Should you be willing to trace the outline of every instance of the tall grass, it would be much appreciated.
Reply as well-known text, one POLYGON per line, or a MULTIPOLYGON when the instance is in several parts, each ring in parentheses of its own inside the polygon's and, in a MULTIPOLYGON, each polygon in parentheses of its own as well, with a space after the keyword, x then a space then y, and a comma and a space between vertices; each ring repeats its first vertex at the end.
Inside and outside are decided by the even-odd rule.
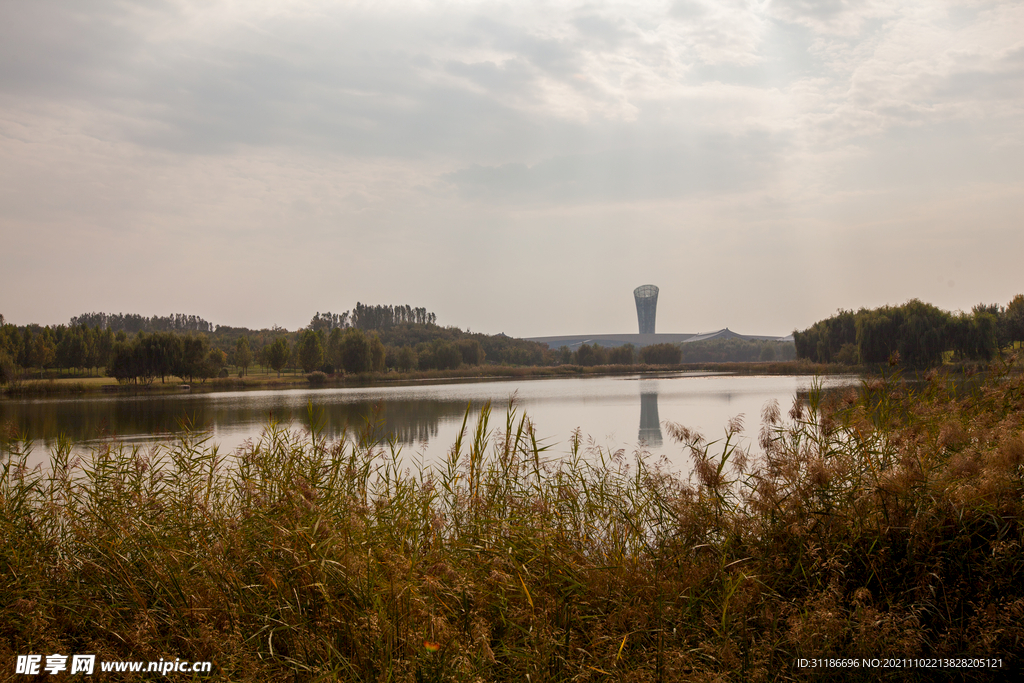
POLYGON ((903 680, 972 677, 982 680, 1020 668, 1024 629, 1024 557, 1020 522, 1024 489, 1024 380, 996 373, 965 390, 936 374, 915 390, 893 376, 844 395, 814 391, 785 415, 777 404, 765 406, 758 453, 740 447, 741 422, 734 420, 715 441, 677 424, 667 428, 694 465, 692 475, 673 473, 644 453, 608 453, 574 435, 567 453, 555 453, 538 442, 531 421, 511 404, 502 419, 485 406, 475 427, 466 420, 444 463, 411 469, 373 421, 341 441, 329 442, 314 409, 303 433, 270 422, 260 440, 227 459, 202 434, 189 432, 170 449, 147 452, 110 444, 78 463, 67 440, 53 448, 49 470, 27 470, 29 443, 10 440, 0 476, 0 662, 31 652, 95 653, 106 659, 211 659, 222 679, 383 681, 708 680, 872 679, 878 670, 799 670, 796 658, 964 656, 1003 658, 1003 671, 901 671, 903 680))

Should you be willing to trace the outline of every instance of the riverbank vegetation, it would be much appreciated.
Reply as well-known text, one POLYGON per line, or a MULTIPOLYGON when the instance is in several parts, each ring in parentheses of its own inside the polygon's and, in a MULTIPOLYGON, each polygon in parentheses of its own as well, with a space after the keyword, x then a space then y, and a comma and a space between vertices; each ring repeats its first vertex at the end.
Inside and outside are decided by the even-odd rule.
POLYGON ((502 335, 484 335, 436 325, 436 314, 409 306, 369 306, 358 303, 354 309, 340 314, 318 312, 306 328, 293 332, 278 328, 260 330, 215 326, 196 316, 177 315, 147 317, 135 315, 92 313, 74 317, 69 325, 44 326, 34 325, 20 326, 0 324, 0 385, 12 383, 23 385, 33 379, 90 378, 102 374, 133 385, 166 384, 170 377, 189 384, 232 376, 245 378, 255 366, 264 374, 273 371, 279 377, 286 370, 335 376, 386 372, 442 371, 485 365, 548 365, 552 355, 543 345, 502 335))
MULTIPOLYGON (((357 306, 341 314, 316 312, 306 329, 291 332, 278 328, 257 331, 213 325, 195 315, 152 316, 93 313, 73 317, 70 326, 0 325, 0 386, 6 395, 77 393, 110 389, 108 378, 133 389, 176 390, 179 384, 222 390, 307 382, 317 387, 452 378, 543 376, 650 371, 652 367, 681 369, 683 363, 783 361, 794 356, 792 343, 715 340, 686 345, 656 344, 637 349, 630 344, 609 348, 585 344, 574 350, 564 347, 553 351, 540 343, 498 335, 485 335, 437 325, 435 313, 407 306, 357 306)), ((745 372, 744 367, 734 366, 729 371, 745 372)), ((806 366, 785 371, 809 371, 806 366)))
POLYGON ((812 670, 794 668, 796 659, 966 657, 992 660, 999 670, 908 669, 900 680, 1009 678, 1021 668, 1024 637, 1024 377, 998 370, 965 385, 935 372, 917 389, 894 376, 869 381, 860 393, 811 393, 808 401, 764 407, 759 456, 738 446, 739 421, 724 426, 724 433, 702 435, 677 424, 667 429, 694 467, 692 476, 677 474, 643 453, 605 452, 574 439, 568 453, 553 453, 534 441, 531 423, 512 406, 497 428, 486 409, 475 428, 467 424, 446 461, 431 470, 409 472, 373 425, 334 444, 323 439, 314 408, 304 434, 270 424, 262 439, 228 460, 198 434, 188 434, 171 448, 148 453, 109 443, 78 464, 67 442, 55 447, 49 469, 29 471, 22 465, 32 445, 9 440, 0 477, 0 591, 0 657, 51 652, 96 653, 101 659, 154 660, 170 657, 212 661, 223 679, 447 681, 626 680, 877 680, 878 669, 812 670))
POLYGON ((421 307, 358 305, 342 314, 316 312, 306 328, 292 332, 279 328, 261 330, 216 326, 196 316, 178 314, 165 317, 92 313, 74 317, 69 326, 4 325, 0 316, 0 386, 7 395, 91 391, 101 384, 93 378, 106 376, 135 387, 184 383, 236 388, 308 381, 313 386, 338 386, 439 377, 510 377, 510 368, 528 368, 527 375, 646 371, 655 368, 748 372, 752 363, 762 372, 878 372, 891 360, 917 370, 948 364, 966 365, 986 362, 1024 341, 1024 295, 1018 295, 1006 307, 977 305, 971 314, 952 314, 916 300, 900 306, 841 312, 793 335, 796 342, 731 338, 635 347, 630 344, 607 348, 588 344, 551 350, 542 344, 500 334, 488 335, 436 325, 436 315, 421 307))
POLYGON ((875 309, 861 309, 856 312, 843 310, 801 332, 794 332, 797 357, 821 363, 864 364, 882 364, 893 358, 913 367, 932 367, 942 364, 944 360, 975 361, 990 361, 1005 347, 1013 346, 1024 340, 1024 295, 1018 294, 1005 306, 979 304, 969 313, 951 313, 915 299, 900 306, 886 306, 875 309))

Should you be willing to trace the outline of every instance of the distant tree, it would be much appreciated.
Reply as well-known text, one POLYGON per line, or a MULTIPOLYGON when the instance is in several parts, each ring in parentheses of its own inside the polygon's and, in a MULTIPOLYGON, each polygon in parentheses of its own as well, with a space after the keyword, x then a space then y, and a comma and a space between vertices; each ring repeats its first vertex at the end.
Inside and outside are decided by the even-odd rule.
POLYGON ((608 350, 599 344, 589 345, 591 344, 581 344, 575 355, 577 360, 577 364, 583 366, 606 366, 608 363, 608 350))
POLYGON ((859 337, 858 319, 860 315, 848 310, 839 310, 836 315, 815 324, 810 328, 801 332, 794 330, 794 337, 797 355, 802 358, 807 358, 820 362, 831 362, 833 356, 839 352, 845 344, 857 344, 859 337))
POLYGON ((1024 294, 1018 294, 1008 304, 1002 314, 1004 334, 1006 341, 1011 344, 1020 341, 1024 341, 1024 294))
POLYGON ((567 346, 563 345, 558 349, 557 356, 559 364, 570 364, 573 362, 573 358, 571 349, 567 346))
POLYGON ((629 365, 635 363, 636 357, 635 347, 631 344, 627 344, 609 349, 609 353, 608 362, 612 364, 629 365))
POLYGON ((366 330, 386 330, 398 324, 411 323, 433 325, 436 320, 436 315, 427 311, 423 308, 413 308, 409 306, 376 305, 371 306, 358 302, 351 313, 351 326, 366 330))
POLYGON ((900 306, 886 306, 875 309, 862 309, 857 312, 841 311, 832 317, 816 323, 806 330, 794 332, 797 356, 818 362, 836 362, 836 357, 847 344, 855 345, 859 363, 885 363, 896 353, 909 366, 918 367, 942 363, 942 353, 956 346, 966 350, 963 334, 970 335, 970 330, 948 313, 914 298, 900 306), (960 342, 952 342, 955 337, 961 338, 960 342))
POLYGON ((417 362, 417 369, 422 370, 434 369, 437 367, 434 355, 434 348, 430 345, 425 343, 417 346, 415 351, 417 362))
POLYGON ((135 370, 132 345, 126 341, 116 341, 113 346, 110 356, 105 368, 107 376, 115 378, 120 383, 126 383, 135 379, 138 376, 135 370))
POLYGON ((96 327, 94 329, 93 342, 90 348, 90 355, 88 361, 90 367, 97 369, 106 366, 110 359, 115 341, 115 335, 109 328, 103 329, 96 327))
POLYGON ((323 351, 320 338, 316 332, 311 329, 307 329, 302 334, 298 344, 298 355, 299 363, 302 368, 304 373, 310 373, 319 368, 323 362, 323 351))
MULTIPOLYGON (((161 332, 153 335, 155 343, 160 349, 160 362, 156 369, 157 373, 161 378, 162 383, 166 381, 166 376, 174 374, 174 369, 179 363, 184 354, 185 337, 180 334, 172 332, 161 332)), ((201 349, 193 352, 200 353, 201 349)), ((201 348, 206 348, 204 343, 201 348)))
POLYGON ((196 336, 189 334, 181 339, 181 355, 175 359, 175 363, 171 373, 185 381, 192 381, 197 378, 204 379, 210 375, 207 363, 208 345, 205 337, 196 336))
POLYGON ((386 350, 377 333, 372 333, 369 340, 370 344, 371 368, 374 372, 383 372, 385 369, 385 364, 386 350))
POLYGON ((762 344, 762 348, 759 355, 758 360, 761 361, 767 362, 776 360, 777 356, 775 345, 773 342, 767 341, 762 344))
POLYGON ((398 351, 396 355, 396 365, 398 369, 407 372, 411 370, 417 366, 417 356, 415 350, 410 346, 403 346, 398 351))
POLYGON ((682 352, 678 344, 664 343, 647 346, 641 349, 640 354, 640 359, 642 363, 657 365, 672 365, 681 363, 682 352))
POLYGON ((360 329, 351 328, 346 330, 341 340, 341 365, 346 373, 358 373, 367 372, 372 369, 372 361, 370 343, 365 334, 360 329))
POLYGON ((167 316, 159 316, 147 317, 136 314, 110 314, 93 312, 71 318, 70 326, 84 325, 90 327, 108 328, 117 331, 123 331, 132 334, 142 331, 149 332, 160 332, 164 331, 181 332, 214 332, 214 325, 196 315, 176 314, 171 314, 167 316))
MULTIPOLYGON (((533 342, 525 342, 505 347, 499 355, 499 358, 502 363, 515 366, 526 366, 537 365, 543 362, 545 358, 543 348, 539 343, 533 342)), ((523 340, 515 340, 518 342, 523 340)))
MULTIPOLYGON (((834 357, 834 361, 837 363, 847 365, 854 365, 858 363, 859 359, 859 353, 856 345, 851 343, 845 343, 834 357)), ((771 347, 766 345, 766 349, 771 347)))
POLYGON ((433 354, 434 358, 435 367, 442 370, 447 369, 456 369, 462 364, 462 355, 458 346, 452 342, 442 341, 435 345, 433 354))
POLYGON ((281 371, 288 361, 290 353, 288 342, 285 337, 280 337, 267 347, 266 354, 267 364, 278 373, 278 377, 280 377, 281 371))
POLYGON ((247 374, 247 369, 252 362, 253 356, 249 345, 248 338, 243 336, 236 341, 234 351, 234 364, 241 369, 243 375, 247 374))
POLYGON ((576 352, 575 356, 576 364, 583 366, 592 366, 596 364, 594 349, 589 344, 583 343, 576 352))
POLYGON ((44 369, 49 368, 54 361, 56 356, 54 345, 46 333, 34 336, 31 355, 32 361, 31 365, 39 367, 41 378, 44 369))
POLYGON ((83 368, 86 361, 86 352, 84 328, 78 327, 65 328, 59 325, 58 329, 61 333, 56 348, 56 363, 60 369, 83 368))
POLYGON ((7 351, 0 348, 0 385, 6 384, 14 380, 16 372, 13 361, 7 351))
POLYGON ((218 374, 219 372, 225 365, 227 360, 226 354, 222 349, 216 348, 211 348, 207 355, 207 361, 214 375, 218 374))
POLYGON ((341 314, 334 314, 330 312, 322 313, 317 312, 311 320, 309 328, 315 331, 331 331, 335 329, 341 329, 349 327, 349 311, 341 314))
POLYGON ((462 362, 467 365, 474 366, 482 364, 485 358, 485 353, 482 346, 478 340, 474 339, 463 339, 458 341, 458 346, 460 351, 462 362))

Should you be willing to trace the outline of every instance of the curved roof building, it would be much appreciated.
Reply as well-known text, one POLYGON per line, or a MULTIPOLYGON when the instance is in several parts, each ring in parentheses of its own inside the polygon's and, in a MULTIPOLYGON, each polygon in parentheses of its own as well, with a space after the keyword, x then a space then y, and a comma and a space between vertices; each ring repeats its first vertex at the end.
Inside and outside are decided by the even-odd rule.
POLYGON ((637 311, 639 330, 639 334, 651 334, 655 333, 656 310, 659 287, 648 284, 635 288, 634 295, 637 311))

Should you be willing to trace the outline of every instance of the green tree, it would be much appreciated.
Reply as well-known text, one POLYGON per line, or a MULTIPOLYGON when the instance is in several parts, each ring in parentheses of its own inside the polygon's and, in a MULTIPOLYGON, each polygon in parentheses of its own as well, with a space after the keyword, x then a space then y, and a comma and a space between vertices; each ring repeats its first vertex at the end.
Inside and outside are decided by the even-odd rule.
POLYGON ((282 371, 289 358, 290 352, 288 341, 285 337, 280 337, 267 347, 266 354, 267 364, 278 373, 279 378, 282 371))
POLYGON ((483 348, 479 341, 475 339, 462 339, 458 341, 458 345, 461 355, 463 364, 474 366, 482 364, 485 358, 485 353, 483 348))
POLYGON ((95 328, 95 336, 89 360, 90 367, 97 369, 104 367, 109 363, 115 342, 115 335, 112 329, 107 328, 103 329, 99 328, 95 328))
POLYGON ((437 367, 433 347, 429 344, 424 343, 417 346, 415 351, 417 360, 417 369, 424 370, 434 369, 437 367))
POLYGON ((1010 301, 1002 315, 1005 340, 1012 345, 1016 342, 1024 341, 1024 294, 1018 294, 1010 301))
POLYGON ((216 348, 211 348, 207 355, 207 362, 209 365, 213 375, 216 375, 225 366, 227 359, 226 354, 222 349, 216 348))
POLYGON ((47 334, 39 334, 34 337, 32 348, 32 365, 40 367, 40 377, 42 377, 44 369, 49 368, 56 358, 55 348, 53 343, 47 334))
POLYGON ((105 371, 107 376, 115 378, 120 383, 126 383, 133 380, 137 377, 135 366, 135 360, 131 342, 123 341, 115 341, 108 360, 105 365, 105 371))
POLYGON ((409 345, 400 347, 396 355, 396 366, 401 370, 407 372, 413 369, 417 366, 417 356, 416 351, 409 345))
POLYGON ((325 352, 327 363, 331 365, 335 372, 342 371, 344 366, 343 359, 342 342, 344 334, 344 330, 340 327, 335 327, 331 329, 327 340, 325 352))
POLYGON ((370 341, 359 328, 348 328, 341 339, 341 366, 347 374, 359 373, 371 371, 372 363, 370 341))
POLYGON ((251 363, 253 357, 247 337, 242 336, 236 341, 234 351, 234 364, 241 369, 243 375, 247 374, 247 369, 251 363))
POLYGON ((319 368, 323 362, 323 351, 320 339, 316 332, 312 329, 308 329, 303 332, 298 345, 298 359, 304 373, 310 373, 319 368))
POLYGON ((451 341, 439 340, 432 343, 432 350, 433 366, 437 369, 441 370, 458 368, 462 362, 462 355, 457 344, 451 341))
POLYGON ((373 333, 370 337, 370 345, 371 367, 374 372, 383 372, 385 369, 386 350, 382 342, 377 334, 373 333))
POLYGON ((76 327, 66 328, 62 326, 58 328, 61 332, 56 348, 57 366, 62 369, 83 368, 85 364, 86 353, 85 336, 82 328, 76 327))
MULTIPOLYGON (((848 345, 856 345, 856 359, 863 363, 886 363, 896 352, 906 365, 919 367, 941 363, 943 352, 954 348, 965 349, 979 341, 968 342, 967 338, 973 334, 963 322, 956 320, 948 313, 915 298, 900 306, 886 306, 875 309, 861 309, 856 313, 841 311, 831 318, 816 323, 809 329, 794 333, 797 356, 819 362, 838 362, 840 353, 845 361, 854 357, 848 345)), ((978 333, 990 323, 981 321, 978 333)), ((992 315, 984 310, 979 315, 992 315)))
POLYGON ((197 378, 205 379, 209 374, 209 368, 206 362, 208 350, 208 345, 205 337, 190 335, 181 338, 182 351, 180 356, 175 359, 175 367, 170 373, 190 382, 197 378))

